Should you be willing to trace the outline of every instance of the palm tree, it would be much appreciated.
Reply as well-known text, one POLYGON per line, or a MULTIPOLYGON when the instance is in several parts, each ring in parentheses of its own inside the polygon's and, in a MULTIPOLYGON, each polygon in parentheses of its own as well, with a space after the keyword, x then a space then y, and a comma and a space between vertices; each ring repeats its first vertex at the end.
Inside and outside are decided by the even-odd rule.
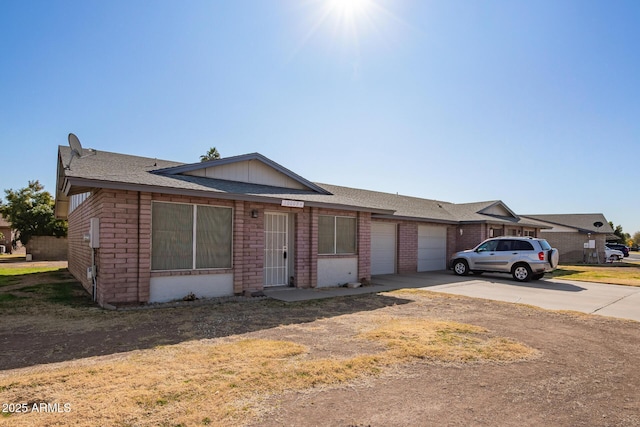
POLYGON ((216 147, 213 147, 209 149, 205 155, 201 155, 200 158, 201 162, 205 162, 207 161, 220 159, 221 157, 216 147))

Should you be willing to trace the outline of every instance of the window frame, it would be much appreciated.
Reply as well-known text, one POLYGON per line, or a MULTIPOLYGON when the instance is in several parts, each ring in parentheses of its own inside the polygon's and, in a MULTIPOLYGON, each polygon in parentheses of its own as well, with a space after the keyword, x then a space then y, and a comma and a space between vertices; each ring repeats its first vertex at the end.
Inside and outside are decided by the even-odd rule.
POLYGON ((214 270, 227 270, 233 268, 234 254, 234 234, 233 230, 234 224, 234 208, 227 206, 192 203, 176 202, 158 200, 154 200, 151 205, 150 238, 150 272, 159 272, 178 271, 182 272, 189 271, 214 270), (153 264, 153 237, 154 233, 153 224, 153 207, 155 204, 176 205, 186 205, 192 207, 192 219, 191 268, 182 268, 154 269, 153 264), (197 228, 198 218, 197 213, 198 207, 211 208, 221 208, 230 210, 230 225, 229 258, 229 262, 228 266, 220 267, 197 267, 198 260, 197 255, 198 237, 198 232, 197 228))
POLYGON ((357 217, 353 216, 324 214, 318 214, 318 245, 317 254, 320 256, 332 256, 353 255, 357 255, 358 247, 358 230, 357 217), (348 219, 353 221, 353 252, 338 252, 338 243, 337 232, 338 228, 337 226, 338 218, 348 219), (333 234, 332 239, 333 247, 332 252, 321 252, 320 247, 320 217, 333 218, 333 234))

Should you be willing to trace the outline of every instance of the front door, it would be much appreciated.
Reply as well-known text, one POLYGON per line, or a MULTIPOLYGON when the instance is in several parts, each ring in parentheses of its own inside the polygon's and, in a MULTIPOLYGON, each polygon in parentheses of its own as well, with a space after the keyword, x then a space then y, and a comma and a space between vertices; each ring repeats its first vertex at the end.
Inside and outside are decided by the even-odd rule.
POLYGON ((265 246, 264 253, 264 279, 263 283, 265 287, 283 285, 287 285, 288 267, 287 252, 288 232, 288 214, 284 213, 265 213, 264 242, 265 246))

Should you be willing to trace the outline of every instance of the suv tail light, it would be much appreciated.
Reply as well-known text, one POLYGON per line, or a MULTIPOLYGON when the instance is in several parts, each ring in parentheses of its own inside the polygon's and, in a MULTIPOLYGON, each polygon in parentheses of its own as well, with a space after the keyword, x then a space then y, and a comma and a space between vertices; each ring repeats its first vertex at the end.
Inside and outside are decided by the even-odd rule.
POLYGON ((544 261, 545 259, 545 253, 543 252, 539 252, 538 255, 540 261, 544 261))

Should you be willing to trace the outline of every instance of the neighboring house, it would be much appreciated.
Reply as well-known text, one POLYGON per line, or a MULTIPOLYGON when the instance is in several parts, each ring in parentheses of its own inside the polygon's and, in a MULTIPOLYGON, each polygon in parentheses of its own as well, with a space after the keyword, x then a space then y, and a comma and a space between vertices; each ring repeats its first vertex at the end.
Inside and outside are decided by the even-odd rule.
POLYGON ((9 222, 5 220, 1 214, 0 217, 0 246, 4 246, 4 253, 12 253, 12 247, 13 231, 9 222))
POLYGON ((500 235, 538 235, 541 225, 517 216, 501 201, 467 204, 458 204, 311 182, 258 153, 189 164, 98 151, 74 160, 69 168, 70 148, 60 146, 59 150, 56 204, 56 215, 69 221, 69 270, 101 304, 133 304, 170 301, 192 293, 198 297, 212 297, 250 293, 272 286, 323 287, 370 279, 372 275, 444 270, 450 255, 461 249, 471 248, 488 237, 500 235))
POLYGON ((571 263, 586 262, 590 263, 605 262, 604 247, 607 240, 617 239, 609 223, 601 212, 593 214, 558 214, 536 215, 523 215, 523 217, 538 223, 540 227, 545 227, 541 231, 541 237, 545 238, 551 245, 559 250, 560 260, 564 263, 571 263))

